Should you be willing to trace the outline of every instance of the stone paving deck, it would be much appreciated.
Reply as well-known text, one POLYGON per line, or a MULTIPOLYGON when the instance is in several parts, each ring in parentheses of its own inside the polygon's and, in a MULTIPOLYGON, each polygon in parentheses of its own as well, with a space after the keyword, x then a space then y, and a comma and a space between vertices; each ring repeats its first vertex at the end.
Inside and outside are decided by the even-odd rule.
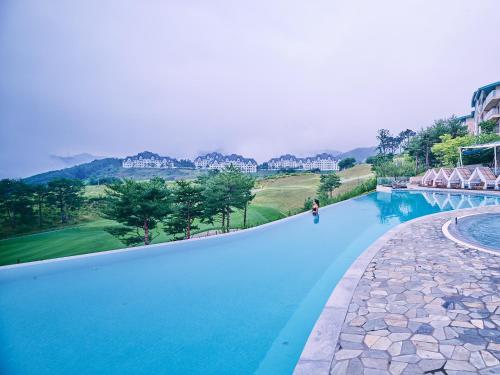
MULTIPOLYGON (((468 249, 445 238, 441 230, 443 224, 457 213, 438 215, 405 226, 383 245, 366 269, 356 288, 340 333, 330 371, 334 375, 356 374, 369 375, 409 375, 428 374, 445 375, 500 374, 500 257, 475 250, 468 249)), ((473 212, 498 212, 498 208, 484 207, 473 212)))

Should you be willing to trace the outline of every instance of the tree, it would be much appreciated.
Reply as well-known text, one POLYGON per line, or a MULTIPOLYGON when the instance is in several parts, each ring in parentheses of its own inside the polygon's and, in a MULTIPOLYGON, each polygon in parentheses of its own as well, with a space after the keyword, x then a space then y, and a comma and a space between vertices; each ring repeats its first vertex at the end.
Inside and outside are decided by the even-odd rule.
POLYGON ((407 130, 402 131, 399 133, 399 137, 401 141, 400 144, 403 149, 404 149, 408 148, 411 138, 415 136, 416 134, 417 133, 410 129, 405 129, 407 130))
MULTIPOLYGON (((446 166, 453 167, 458 164, 460 157, 459 147, 463 147, 478 144, 483 144, 500 140, 500 136, 489 133, 482 133, 476 136, 468 135, 452 138, 450 134, 440 136, 441 142, 436 144, 432 147, 432 151, 441 166, 446 166)), ((486 159, 488 159, 487 155, 486 159)))
POLYGON ((243 218, 243 227, 246 228, 247 226, 247 216, 248 206, 255 196, 252 191, 255 185, 255 177, 247 175, 242 175, 240 178, 240 187, 242 191, 242 195, 241 196, 242 202, 241 202, 244 207, 243 218))
POLYGON ((329 173, 331 174, 321 175, 320 180, 320 184, 318 190, 318 194, 323 195, 327 195, 331 198, 333 194, 333 190, 341 186, 341 184, 340 177, 335 173, 329 173))
POLYGON ((60 178, 52 180, 48 184, 48 190, 47 201, 59 210, 61 225, 67 222, 70 216, 71 211, 76 210, 81 207, 84 201, 83 194, 84 185, 81 180, 75 179, 60 178))
POLYGON ((203 198, 202 194, 203 190, 202 186, 194 182, 183 180, 176 180, 172 193, 172 213, 167 217, 166 226, 168 232, 172 234, 183 233, 185 238, 188 239, 191 237, 191 231, 199 228, 193 224, 195 219, 201 218, 203 211, 203 198))
MULTIPOLYGON (((115 220, 123 224, 128 231, 135 229, 136 233, 135 237, 124 238, 124 240, 131 243, 143 241, 146 246, 150 243, 150 231, 156 228, 158 223, 166 218, 170 211, 170 193, 165 184, 165 180, 157 177, 145 182, 140 182, 129 180, 107 186, 106 191, 107 206, 105 210, 105 215, 110 219, 115 220)), ((125 232, 116 232, 115 235, 125 237, 125 232)))
POLYGON ((349 157, 341 160, 338 164, 338 165, 341 171, 342 170, 347 169, 353 167, 356 163, 356 159, 351 157, 349 157))
POLYGON ((467 134, 467 127, 460 122, 455 116, 451 116, 450 118, 437 120, 430 126, 424 129, 421 129, 415 136, 411 137, 406 150, 410 156, 414 158, 415 162, 415 169, 420 169, 420 165, 425 165, 426 170, 427 169, 435 165, 438 161, 432 151, 432 147, 436 144, 441 142, 441 136, 448 133, 453 138, 464 136, 467 134))
POLYGON ((257 169, 260 170, 268 170, 269 168, 269 166, 267 162, 265 162, 257 166, 257 169))
POLYGON ((246 225, 246 208, 254 196, 251 191, 254 185, 255 181, 251 176, 246 176, 237 168, 230 166, 219 173, 210 177, 205 178, 203 191, 204 205, 203 221, 213 223, 215 219, 220 219, 222 229, 225 233, 230 230, 230 226, 231 214, 234 208, 244 210, 244 225, 246 225))
POLYGON ((374 164, 376 162, 377 158, 376 156, 369 156, 366 160, 365 162, 368 164, 374 164))
POLYGON ((42 184, 38 184, 31 187, 32 194, 37 207, 38 217, 38 226, 42 228, 43 220, 42 208, 49 193, 48 187, 47 186, 42 184))
POLYGON ((481 131, 481 134, 489 134, 494 133, 495 128, 497 127, 497 123, 493 120, 487 120, 489 121, 484 121, 480 123, 478 125, 481 131))
POLYGON ((13 230, 21 224, 31 224, 33 221, 32 197, 29 187, 21 181, 10 179, 0 180, 0 211, 3 215, 4 219, 13 230))
POLYGON ((379 142, 379 144, 377 148, 380 154, 388 154, 391 149, 392 136, 391 135, 389 130, 387 129, 379 129, 377 132, 377 138, 379 142))
POLYGON ((399 157, 392 160, 388 160, 382 161, 376 164, 373 164, 372 169, 375 173, 377 177, 407 177, 415 175, 415 170, 413 162, 403 157, 399 157))

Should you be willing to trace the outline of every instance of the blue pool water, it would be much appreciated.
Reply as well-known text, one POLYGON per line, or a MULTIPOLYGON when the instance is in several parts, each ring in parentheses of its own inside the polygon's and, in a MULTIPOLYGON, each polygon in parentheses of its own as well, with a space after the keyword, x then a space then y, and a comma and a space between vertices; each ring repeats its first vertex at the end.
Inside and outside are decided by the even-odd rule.
POLYGON ((0 270, 0 373, 5 374, 227 374, 291 374, 313 326, 335 285, 358 255, 371 243, 390 228, 404 221, 444 210, 500 203, 500 198, 410 192, 392 193, 374 193, 321 209, 319 223, 309 214, 297 216, 285 221, 232 235, 73 259, 0 270))
POLYGON ((454 235, 458 235, 459 239, 466 242, 483 247, 490 250, 500 251, 500 214, 488 213, 490 214, 484 214, 468 216, 460 219, 457 225, 453 225, 449 228, 454 235))

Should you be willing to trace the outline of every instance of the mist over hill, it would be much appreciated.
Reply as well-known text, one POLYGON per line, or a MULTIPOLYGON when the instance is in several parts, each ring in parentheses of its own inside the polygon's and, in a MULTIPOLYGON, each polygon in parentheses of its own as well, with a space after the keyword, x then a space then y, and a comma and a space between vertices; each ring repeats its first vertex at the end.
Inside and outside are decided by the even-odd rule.
POLYGON ((376 154, 376 148, 375 146, 373 147, 366 147, 356 148, 352 150, 342 153, 341 153, 337 156, 342 159, 349 157, 351 157, 355 158, 358 163, 361 163, 365 161, 370 156, 372 156, 376 154))
MULTIPOLYGON (((157 168, 123 168, 122 163, 123 159, 111 157, 104 158, 85 153, 68 157, 54 156, 50 156, 54 162, 71 164, 83 160, 93 159, 89 162, 85 162, 65 168, 63 166, 47 172, 37 174, 23 179, 26 182, 32 184, 45 184, 53 179, 60 178, 80 179, 86 182, 94 183, 98 183, 107 179, 114 178, 148 179, 157 176, 163 177, 168 180, 192 177, 205 172, 187 168, 165 168, 161 169, 157 168)), ((358 163, 364 162, 366 158, 376 153, 376 147, 361 147, 345 152, 330 150, 326 152, 340 159, 348 157, 354 157, 358 163)))
POLYGON ((80 153, 80 154, 69 156, 50 155, 50 158, 56 162, 58 162, 61 164, 61 168, 74 166, 82 164, 91 162, 95 160, 100 160, 106 158, 103 156, 98 156, 87 153, 80 153))

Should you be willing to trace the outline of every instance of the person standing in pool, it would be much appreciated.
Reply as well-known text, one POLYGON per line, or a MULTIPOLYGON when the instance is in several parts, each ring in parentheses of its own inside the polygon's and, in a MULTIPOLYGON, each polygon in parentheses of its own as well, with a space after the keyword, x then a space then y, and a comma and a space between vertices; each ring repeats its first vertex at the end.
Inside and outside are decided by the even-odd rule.
POLYGON ((319 201, 318 199, 314 199, 313 205, 312 208, 312 214, 315 216, 319 214, 319 201))

